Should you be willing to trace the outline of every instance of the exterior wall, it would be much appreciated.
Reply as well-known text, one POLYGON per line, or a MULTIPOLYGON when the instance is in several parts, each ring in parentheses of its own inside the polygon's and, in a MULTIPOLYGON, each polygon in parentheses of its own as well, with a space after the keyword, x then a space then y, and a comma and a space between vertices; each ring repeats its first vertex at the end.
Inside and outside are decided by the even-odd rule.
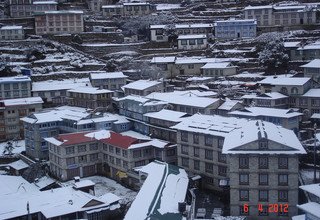
POLYGON ((308 91, 312 86, 312 82, 311 80, 303 85, 274 85, 276 86, 270 85, 263 85, 262 84, 261 89, 263 93, 274 92, 279 92, 286 95, 293 96, 302 95, 308 91))
POLYGON ((188 138, 183 140, 181 136, 182 131, 177 130, 177 146, 178 166, 182 167, 187 171, 189 175, 201 175, 203 178, 203 183, 204 187, 210 189, 222 192, 223 188, 219 187, 219 180, 226 179, 228 175, 227 166, 227 162, 226 157, 221 154, 221 149, 223 145, 224 138, 216 136, 210 136, 212 139, 212 143, 209 147, 205 143, 205 135, 197 133, 199 137, 199 142, 194 144, 193 135, 196 133, 188 132, 187 135, 188 138), (212 153, 212 157, 208 155, 208 151, 212 153), (207 157, 206 154, 206 149, 207 151, 207 157), (223 170, 224 172, 220 172, 223 170))
POLYGON ((88 0, 87 3, 90 10, 93 11, 97 12, 101 11, 101 7, 104 5, 107 5, 112 3, 112 1, 110 0, 88 0))
POLYGON ((30 17, 32 16, 34 12, 54 11, 58 10, 57 9, 57 4, 49 4, 51 3, 45 4, 35 4, 33 0, 26 0, 22 2, 23 1, 14 0, 10 0, 9 11, 10 9, 10 16, 13 17, 30 17))
POLYGON ((226 68, 219 68, 205 69, 201 69, 204 76, 209 76, 218 78, 219 77, 234 75, 236 74, 237 70, 237 68, 235 67, 228 67, 226 68))
POLYGON ((244 104, 247 106, 251 105, 253 101, 256 107, 280 108, 281 109, 289 108, 288 107, 289 103, 289 99, 287 96, 286 98, 272 99, 261 99, 257 98, 249 99, 244 99, 244 104))
POLYGON ((66 90, 60 90, 42 91, 36 91, 32 92, 32 96, 35 97, 40 97, 46 102, 54 102, 56 104, 65 104, 66 102, 65 100, 67 92, 67 88, 66 90))
POLYGON ((178 39, 178 49, 188 50, 197 49, 203 49, 207 48, 208 43, 206 38, 200 38, 198 39, 178 39))
POLYGON ((31 81, 29 78, 24 81, 19 81, 11 80, 5 81, 0 82, 0 98, 5 99, 22 98, 31 97, 31 81))
POLYGON ((36 34, 50 34, 71 33, 79 33, 84 31, 83 15, 79 13, 66 12, 62 12, 58 13, 59 12, 55 13, 39 14, 35 16, 35 28, 36 34))
POLYGON ((153 92, 163 92, 164 90, 163 83, 159 83, 159 84, 152 86, 148 87, 147 89, 141 90, 130 88, 126 88, 124 89, 125 93, 125 95, 133 95, 146 96, 153 92))
POLYGON ((261 9, 245 9, 244 11, 244 15, 245 19, 256 19, 257 21, 257 26, 272 26, 273 24, 273 9, 271 8, 265 8, 261 9))
POLYGON ((309 116, 313 116, 311 115, 315 113, 320 113, 320 94, 319 97, 307 97, 305 96, 295 97, 291 99, 291 103, 290 103, 292 106, 293 107, 299 108, 301 112, 304 112, 304 110, 308 110, 309 112, 309 116))
POLYGON ((160 42, 168 42, 168 36, 166 35, 164 30, 162 29, 152 29, 150 30, 151 36, 151 41, 160 42))
POLYGON ((19 40, 24 39, 25 35, 24 37, 24 32, 23 28, 19 29, 6 29, 0 28, 0 40, 19 40))
POLYGON ((126 78, 108 78, 104 79, 90 79, 90 81, 93 87, 97 87, 101 89, 108 89, 113 91, 117 90, 121 90, 121 87, 125 85, 126 83, 126 78))
POLYGON ((173 71, 174 75, 178 76, 179 75, 200 75, 201 73, 201 67, 207 63, 195 63, 193 64, 175 64, 174 67, 173 71))
POLYGON ((255 21, 245 21, 247 22, 242 21, 232 20, 227 20, 229 21, 221 22, 216 22, 215 25, 215 37, 219 39, 225 39, 246 38, 251 38, 256 37, 256 27, 257 25, 255 21))
POLYGON ((278 166, 278 158, 281 156, 271 155, 263 155, 268 157, 268 169, 259 169, 259 161, 258 159, 259 155, 247 155, 249 158, 249 165, 247 169, 243 169, 239 168, 239 155, 229 155, 230 185, 230 209, 231 215, 237 216, 241 215, 240 209, 244 204, 248 204, 249 208, 249 212, 247 217, 249 220, 258 218, 261 219, 291 219, 291 217, 297 214, 297 209, 296 204, 298 204, 298 166, 299 162, 297 154, 294 156, 280 155, 288 158, 288 169, 280 169, 278 166), (259 216, 258 209, 258 203, 268 208, 268 205, 275 204, 288 204, 289 208, 288 216, 279 217, 279 212, 269 212, 267 216, 259 216), (278 178, 279 174, 288 174, 288 185, 279 185, 278 178), (259 174, 268 174, 268 185, 259 185, 259 174), (268 197, 267 201, 259 200, 259 190, 268 190, 268 197), (249 184, 240 184, 240 174, 249 174, 249 184), (281 190, 287 191, 288 195, 288 200, 279 200, 278 193, 281 190), (241 199, 240 196, 239 190, 249 190, 249 195, 248 199, 241 199))
POLYGON ((153 138, 157 138, 168 141, 174 143, 176 142, 177 138, 177 132, 169 127, 176 125, 178 123, 159 119, 149 118, 148 123, 149 121, 149 132, 153 138))
POLYGON ((166 78, 172 78, 176 76, 177 76, 175 70, 174 72, 175 66, 175 64, 173 63, 159 63, 155 64, 151 64, 154 65, 159 68, 162 73, 163 73, 162 75, 166 78))
POLYGON ((67 91, 67 99, 68 105, 81 107, 94 109, 97 108, 103 107, 105 108, 111 105, 111 103, 112 93, 94 94, 82 93, 67 91))
POLYGON ((108 7, 103 7, 102 5, 102 12, 103 16, 109 17, 118 16, 122 16, 123 12, 123 6, 119 5, 121 6, 117 6, 113 7, 112 6, 108 7))
POLYGON ((304 77, 308 77, 311 78, 317 82, 320 83, 320 67, 318 68, 304 68, 304 77))
POLYGON ((122 16, 126 17, 133 16, 140 16, 150 14, 152 11, 150 4, 146 3, 147 4, 143 4, 137 3, 138 4, 132 3, 130 3, 126 4, 126 3, 122 5, 114 5, 106 7, 102 7, 102 11, 103 15, 108 17, 117 16, 122 16))

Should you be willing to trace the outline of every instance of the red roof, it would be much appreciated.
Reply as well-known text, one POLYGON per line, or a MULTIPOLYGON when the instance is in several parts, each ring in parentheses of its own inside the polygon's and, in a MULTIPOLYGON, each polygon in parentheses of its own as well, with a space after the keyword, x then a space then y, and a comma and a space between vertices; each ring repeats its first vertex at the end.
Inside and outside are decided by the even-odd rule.
POLYGON ((65 142, 60 146, 67 146, 85 143, 94 142, 99 141, 105 144, 109 144, 118 147, 126 149, 128 149, 131 145, 139 142, 139 139, 134 138, 129 136, 127 136, 111 131, 110 132, 110 137, 103 139, 98 140, 94 138, 85 136, 86 134, 96 132, 94 131, 85 131, 87 132, 83 132, 64 134, 60 134, 56 139, 62 142, 65 142))
POLYGON ((117 133, 111 131, 110 133, 110 137, 106 139, 101 139, 100 141, 105 144, 109 144, 114 146, 122 148, 127 149, 133 144, 138 142, 139 140, 135 138, 128 136, 127 136, 117 133))

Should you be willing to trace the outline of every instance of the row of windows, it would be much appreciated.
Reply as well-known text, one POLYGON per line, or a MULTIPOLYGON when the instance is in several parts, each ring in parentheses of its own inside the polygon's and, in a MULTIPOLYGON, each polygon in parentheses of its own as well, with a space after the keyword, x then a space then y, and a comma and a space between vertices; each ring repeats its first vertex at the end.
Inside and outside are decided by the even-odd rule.
POLYGON ((181 45, 203 45, 204 43, 204 39, 191 39, 187 40, 181 40, 181 45))
MULTIPOLYGON (((205 145, 208 146, 212 146, 213 144, 214 137, 210 135, 205 135, 204 137, 205 145)), ((188 132, 184 131, 181 131, 181 133, 180 140, 184 142, 188 142, 189 141, 189 137, 188 132)), ((195 134, 192 134, 193 143, 195 144, 199 144, 199 139, 200 135, 197 133, 193 133, 195 134)), ((219 138, 218 141, 218 148, 222 148, 224 140, 221 138, 219 138)))
MULTIPOLYGON (((262 186, 266 186, 269 185, 269 174, 265 173, 261 173, 263 174, 258 174, 258 184, 262 186)), ((278 185, 281 186, 287 186, 288 184, 288 174, 278 174, 278 185)), ((247 173, 240 173, 239 176, 239 184, 242 185, 249 185, 249 174, 247 173)))
MULTIPOLYGON (((269 190, 259 190, 258 195, 258 201, 261 202, 268 202, 269 200, 269 190)), ((248 189, 240 189, 239 192, 239 201, 250 201, 250 197, 249 194, 250 190, 248 189)), ((289 201, 288 194, 288 190, 278 190, 278 202, 287 202, 289 201)), ((256 197, 256 195, 253 196, 256 197)))
MULTIPOLYGON (((200 151, 204 150, 205 154, 205 159, 209 160, 213 160, 214 151, 213 150, 205 149, 201 149, 198 147, 193 147, 186 145, 181 145, 181 154, 194 156, 195 157, 200 157, 200 151)), ((218 152, 218 161, 221 162, 226 162, 226 155, 221 153, 222 152, 218 152)))
MULTIPOLYGON (((258 165, 259 169, 268 169, 269 167, 269 158, 266 156, 260 156, 258 159, 258 165)), ((239 169, 249 169, 249 157, 247 156, 240 156, 239 159, 239 169)), ((288 157, 278 157, 278 168, 281 169, 288 169, 288 157)))

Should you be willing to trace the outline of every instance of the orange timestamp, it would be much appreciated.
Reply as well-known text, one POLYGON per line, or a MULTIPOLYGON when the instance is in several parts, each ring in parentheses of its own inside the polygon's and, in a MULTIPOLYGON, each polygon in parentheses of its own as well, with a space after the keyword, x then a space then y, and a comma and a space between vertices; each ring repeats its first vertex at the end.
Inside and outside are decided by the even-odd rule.
MULTIPOLYGON (((257 204, 257 206, 256 206, 259 212, 276 213, 280 213, 278 212, 284 213, 288 213, 289 209, 289 205, 287 203, 285 204, 257 204)), ((248 213, 249 212, 249 208, 250 206, 248 204, 244 204, 243 207, 243 211, 244 213, 248 213)))

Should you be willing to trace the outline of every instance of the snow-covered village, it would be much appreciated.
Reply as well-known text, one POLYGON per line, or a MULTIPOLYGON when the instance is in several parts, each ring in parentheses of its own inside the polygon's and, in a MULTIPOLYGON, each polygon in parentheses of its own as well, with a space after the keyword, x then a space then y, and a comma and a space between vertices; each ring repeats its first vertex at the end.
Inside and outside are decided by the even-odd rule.
POLYGON ((320 0, 299 0, 293 1, 269 0, 0 0, 0 219, 25 220, 194 220, 320 220, 320 0))

